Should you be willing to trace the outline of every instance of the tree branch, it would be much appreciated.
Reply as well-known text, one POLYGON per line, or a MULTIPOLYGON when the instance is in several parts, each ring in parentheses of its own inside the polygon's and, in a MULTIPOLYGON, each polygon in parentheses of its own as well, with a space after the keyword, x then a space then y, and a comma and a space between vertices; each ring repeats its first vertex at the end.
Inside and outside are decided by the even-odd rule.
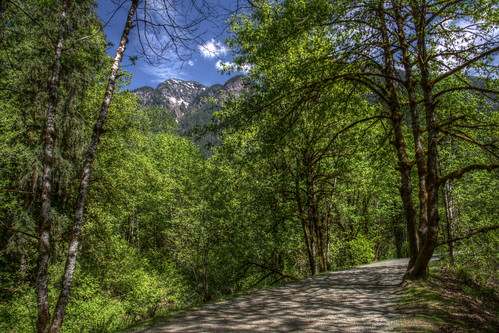
POLYGON ((475 170, 485 170, 490 171, 494 169, 499 168, 499 164, 472 164, 465 167, 450 173, 438 179, 437 184, 438 186, 450 179, 458 179, 462 177, 464 173, 475 170))
POLYGON ((484 144, 477 142, 473 139, 468 137, 468 136, 446 130, 440 127, 440 131, 447 135, 466 141, 478 146, 497 158, 499 156, 491 150, 486 147, 492 147, 494 150, 494 146, 490 144, 484 144))
POLYGON ((470 86, 463 86, 451 88, 446 89, 441 91, 436 94, 435 93, 435 98, 439 98, 440 96, 450 92, 459 91, 468 91, 470 90, 479 92, 484 94, 488 93, 493 94, 499 94, 499 91, 494 89, 481 88, 469 85, 470 86))
POLYGON ((483 233, 491 231, 499 228, 499 225, 493 225, 495 226, 491 226, 483 227, 467 233, 467 234, 462 236, 456 237, 455 238, 439 242, 436 246, 438 247, 439 246, 450 243, 460 240, 469 238, 479 233, 483 233))
POLYGON ((440 75, 432 80, 431 81, 431 85, 435 85, 435 84, 452 75, 456 73, 470 65, 480 60, 481 59, 493 54, 499 51, 499 46, 498 46, 480 54, 469 60, 449 71, 440 75))
POLYGON ((38 238, 36 235, 25 232, 14 228, 9 227, 2 222, 0 222, 0 228, 14 232, 23 234, 36 240, 35 242, 37 242, 38 238))
POLYGON ((454 122, 460 120, 464 119, 467 117, 464 115, 460 115, 462 116, 454 117, 453 117, 439 124, 438 123, 439 128, 449 125, 454 122))

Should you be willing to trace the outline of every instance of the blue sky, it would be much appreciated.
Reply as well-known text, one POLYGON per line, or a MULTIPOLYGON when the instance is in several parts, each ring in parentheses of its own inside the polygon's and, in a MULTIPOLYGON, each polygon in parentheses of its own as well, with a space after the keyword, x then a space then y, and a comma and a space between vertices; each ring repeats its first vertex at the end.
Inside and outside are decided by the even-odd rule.
MULTIPOLYGON (((231 55, 224 42, 226 34, 219 26, 205 24, 202 30, 207 32, 202 36, 202 41, 193 47, 194 51, 188 59, 181 61, 174 55, 169 56, 167 61, 163 61, 159 64, 150 65, 145 59, 139 58, 133 65, 128 58, 139 55, 137 44, 137 28, 132 30, 123 61, 123 68, 134 75, 132 81, 128 88, 132 90, 144 86, 150 86, 155 87, 160 83, 170 78, 176 78, 188 81, 196 81, 208 86, 219 83, 225 83, 230 77, 241 74, 243 72, 236 72, 229 75, 220 73, 220 63, 231 61, 231 55)), ((124 6, 113 15, 116 10, 116 5, 110 0, 101 0, 97 11, 102 21, 106 23, 104 30, 108 40, 115 45, 108 48, 108 53, 114 57, 129 7, 129 3, 125 2, 124 6)), ((225 0, 227 6, 235 5, 235 1, 225 0)))

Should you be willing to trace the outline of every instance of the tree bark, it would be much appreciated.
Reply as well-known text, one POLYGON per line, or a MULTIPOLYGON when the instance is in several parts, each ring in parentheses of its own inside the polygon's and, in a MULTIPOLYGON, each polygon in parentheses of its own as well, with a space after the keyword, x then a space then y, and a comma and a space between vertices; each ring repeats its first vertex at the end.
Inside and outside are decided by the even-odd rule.
MULTIPOLYGON (((445 182, 445 183, 442 189, 443 195, 443 200, 445 208, 446 216, 446 231, 447 239, 453 239, 454 217, 454 202, 452 193, 453 189, 453 183, 449 180, 445 182)), ((448 253, 451 263, 455 262, 454 261, 454 251, 453 244, 451 241, 448 245, 448 253)))
POLYGON ((54 314, 54 318, 51 327, 51 332, 59 332, 61 328, 68 301, 73 279, 77 256, 79 241, 83 224, 83 216, 87 193, 92 169, 100 138, 114 92, 118 71, 128 40, 129 31, 133 28, 133 18, 138 5, 139 0, 133 0, 129 11, 118 49, 114 58, 108 79, 108 83, 99 115, 98 119, 94 127, 90 145, 88 149, 86 159, 83 168, 75 212, 73 228, 71 233, 65 271, 63 276, 61 290, 56 308, 54 314))
MULTIPOLYGON (((415 162, 418 175, 419 220, 419 229, 417 235, 419 235, 417 246, 418 252, 420 250, 422 238, 422 230, 427 224, 428 217, 427 202, 428 197, 426 179, 426 168, 424 155, 423 140, 419 117, 418 107, 416 99, 415 86, 416 81, 413 75, 413 63, 410 56, 409 43, 406 38, 403 19, 400 7, 394 5, 395 18, 397 26, 397 32, 398 40, 402 54, 402 63, 405 73, 405 80, 404 84, 407 92, 414 146, 415 162)), ((411 261, 409 268, 415 263, 414 251, 411 256, 411 261)))
POLYGON ((403 227, 399 225, 399 221, 401 218, 401 214, 397 214, 392 216, 392 229, 396 251, 396 254, 397 258, 403 258, 403 251, 404 234, 403 227))
MULTIPOLYGON (((443 202, 445 210, 446 220, 446 233, 447 239, 452 239, 453 237, 454 220, 455 216, 454 209, 454 203, 453 192, 454 188, 453 183, 450 178, 449 180, 445 181, 442 187, 442 192, 443 202)), ((448 253, 451 264, 455 263, 454 262, 454 249, 453 242, 448 242, 448 253)), ((452 137, 449 137, 449 161, 452 157, 452 137)), ((439 158, 439 170, 442 175, 442 164, 439 158)))
POLYGON ((53 155, 56 137, 56 116, 58 97, 58 92, 60 85, 61 62, 67 22, 67 12, 69 5, 69 0, 64 0, 62 3, 58 36, 55 48, 55 52, 52 72, 49 82, 49 97, 46 118, 45 130, 43 135, 44 143, 44 154, 43 163, 44 169, 42 181, 41 210, 41 217, 39 225, 38 257, 37 264, 36 288, 38 313, 37 320, 37 331, 41 333, 48 332, 50 327, 50 311, 47 282, 50 257, 51 208, 53 155))
MULTIPOLYGON (((307 252, 309 264, 309 268, 312 276, 317 274, 317 265, 314 240, 313 238, 314 236, 313 226, 311 222, 303 208, 303 203, 300 192, 300 181, 297 176, 295 179, 295 186, 294 193, 298 211, 299 217, 302 226, 304 239, 307 248, 307 252)), ((296 157, 297 165, 299 164, 298 159, 296 157)), ((306 207, 308 207, 308 203, 305 203, 306 207)))
POLYGON ((427 51, 426 46, 426 29, 427 23, 425 3, 418 6, 413 4, 413 9, 416 22, 416 34, 418 57, 418 64, 421 74, 420 85, 423 95, 425 114, 425 119, 428 136, 426 167, 426 185, 427 197, 425 202, 420 202, 420 205, 426 205, 427 213, 426 222, 424 217, 420 217, 421 222, 422 244, 416 261, 413 267, 408 269, 405 276, 408 278, 421 278, 427 276, 428 272, 428 264, 437 245, 437 239, 439 230, 438 193, 439 188, 438 165, 438 149, 439 129, 436 123, 435 114, 435 103, 434 96, 432 91, 433 87, 430 76, 427 51))
POLYGON ((380 31, 382 36, 384 61, 383 73, 385 77, 385 88, 387 92, 387 102, 390 113, 390 117, 394 134, 394 140, 393 144, 395 148, 398 161, 398 168, 401 179, 401 183, 399 190, 403 205, 406 221, 408 244, 409 242, 410 256, 409 267, 413 266, 416 260, 418 253, 418 245, 416 233, 416 211, 413 203, 412 196, 411 165, 409 164, 403 130, 403 117, 397 95, 395 83, 393 79, 395 70, 393 60, 385 17, 385 13, 382 2, 377 9, 377 14, 380 20, 380 31))

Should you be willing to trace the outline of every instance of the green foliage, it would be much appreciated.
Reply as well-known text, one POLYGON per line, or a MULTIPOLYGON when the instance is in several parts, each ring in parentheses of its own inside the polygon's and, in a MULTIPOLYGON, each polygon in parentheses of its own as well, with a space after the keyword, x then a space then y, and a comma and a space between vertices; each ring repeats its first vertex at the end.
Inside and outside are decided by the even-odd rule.
MULTIPOLYGON (((347 2, 310 1, 257 1, 254 10, 235 17, 232 24, 234 34, 229 43, 238 54, 236 65, 252 65, 246 84, 251 89, 241 100, 225 102, 210 100, 178 125, 168 110, 139 107, 135 95, 123 89, 130 77, 123 71, 94 165, 73 289, 64 324, 65 332, 111 332, 145 319, 199 302, 326 271, 408 254, 402 202, 399 195, 396 157, 388 144, 392 139, 391 125, 383 104, 357 80, 343 81, 335 79, 340 75, 366 69, 355 59, 337 57, 336 47, 361 42, 357 29, 347 34, 335 25, 324 25, 324 18, 344 16, 347 2), (214 132, 221 142, 208 160, 192 142, 178 135, 189 130, 188 122, 207 122, 215 107, 218 126, 214 132)), ((37 223, 40 202, 41 142, 52 41, 59 1, 24 1, 20 6, 34 15, 37 25, 10 2, 2 3, 0 41, 0 174, 0 331, 32 331, 36 314, 34 287, 37 223)), ((52 211, 53 220, 50 279, 51 307, 60 284, 81 165, 105 86, 106 42, 90 1, 72 5, 72 28, 68 35, 68 45, 78 45, 65 51, 57 124, 52 211)), ((439 100, 437 122, 444 123, 450 119, 458 131, 439 140, 439 170, 441 177, 470 163, 493 163, 498 113, 491 97, 454 89, 459 83, 482 84, 479 80, 450 77, 438 83, 437 89, 453 91, 439 100)), ((496 206, 498 182, 497 172, 473 172, 445 184, 448 197, 441 196, 441 215, 449 214, 449 236, 458 236, 499 221, 496 206)), ((460 241, 454 248, 456 268, 481 285, 498 286, 499 238, 497 231, 460 241)), ((411 160, 415 149, 409 120, 403 129, 411 160)), ((214 133, 203 139, 215 143, 214 133)), ((495 82, 482 82, 492 90, 495 82)))
POLYGON ((30 288, 26 286, 15 286, 7 287, 3 281, 2 286, 2 297, 0 305, 0 330, 3 332, 30 332, 35 330, 36 324, 36 296, 33 288, 30 288), (4 293, 8 288, 9 296, 7 299, 4 293))
POLYGON ((368 263, 372 261, 374 257, 374 240, 368 238, 362 234, 358 234, 355 238, 348 242, 348 251, 351 258, 350 265, 355 266, 362 264, 368 263))
MULTIPOLYGON (((455 189, 453 193, 455 197, 457 209, 455 218, 453 221, 453 228, 454 236, 460 236, 483 227, 494 225, 499 218, 494 197, 496 197, 496 189, 499 184, 496 172, 489 175, 477 172, 469 175, 464 179, 455 183, 455 189)), ((458 270, 465 271, 469 278, 477 284, 492 288, 496 288, 499 284, 499 276, 497 270, 499 263, 499 233, 497 229, 484 234, 479 234, 467 239, 457 242, 454 246, 454 262, 458 270)))
MULTIPOLYGON (((74 286, 72 300, 68 309, 68 316, 64 326, 69 331, 93 332, 112 331, 124 328, 137 321, 152 317, 163 312, 166 308, 186 303, 185 297, 188 293, 185 285, 180 280, 178 273, 172 264, 165 263, 161 268, 162 273, 158 273, 136 249, 129 247, 123 239, 113 239, 103 254, 98 251, 88 251, 82 260, 74 286), (99 266, 89 267, 97 255, 106 256, 97 261, 99 266)), ((92 248, 98 247, 98 240, 93 240, 92 248)))
MULTIPOLYGON (((427 200, 430 192, 440 186, 436 180, 432 185, 432 176, 439 168, 442 175, 458 170, 465 174, 469 168, 497 167, 497 121, 493 99, 497 85, 492 57, 475 58, 479 52, 495 52, 496 35, 490 29, 497 21, 484 12, 486 7, 496 2, 481 2, 472 7, 467 0, 444 5, 436 0, 424 4, 403 1, 394 6, 371 2, 277 1, 258 1, 252 11, 242 12, 232 20, 233 34, 228 42, 237 55, 236 65, 251 65, 249 82, 253 90, 244 112, 225 115, 233 128, 239 126, 256 135, 263 153, 278 155, 288 169, 297 184, 311 184, 315 174, 305 165, 286 165, 286 152, 296 160, 310 152, 308 158, 314 168, 322 164, 319 137, 331 141, 326 146, 331 156, 328 170, 340 187, 343 181, 351 186, 335 192, 334 209, 341 213, 335 218, 343 232, 341 236, 348 242, 360 231, 376 240, 386 239, 389 221, 400 215, 401 203, 392 198, 397 194, 386 179, 397 179, 391 175, 384 179, 369 172, 380 166, 385 170, 395 168, 412 173, 403 183, 405 193, 402 197, 409 225, 415 225, 413 212, 419 210, 420 229, 424 232, 438 230, 438 214, 427 215, 425 211, 438 212, 438 201, 427 200), (394 143, 399 154, 397 166, 393 155, 385 151, 388 163, 372 162, 363 164, 362 156, 350 148, 359 143, 358 129, 366 131, 366 127, 370 129, 366 136, 374 141, 359 148, 364 152, 376 150, 379 144, 388 140, 394 143), (442 158, 434 143, 438 141, 444 151, 444 143, 451 140, 458 141, 452 153, 452 162, 442 158), (349 124, 374 115, 380 117, 370 125, 349 128, 349 124), (361 165, 368 170, 356 179, 353 169, 361 165), (463 19, 471 24, 465 27, 446 23, 463 19), (368 191, 363 185, 372 181, 373 176, 379 183, 368 191), (474 46, 455 49, 460 39, 474 46), (431 13, 435 19, 421 25, 417 24, 431 13), (315 119, 313 114, 322 108, 328 110, 315 119), (346 140, 338 134, 348 129, 349 136, 346 140), (401 135, 394 141, 390 128, 401 135), (407 47, 417 40, 419 48, 407 47), (481 78, 469 78, 470 73, 479 74, 481 78), (352 198, 352 189, 358 190, 356 199, 352 198), (368 204, 376 201, 374 213, 368 204), (471 42, 469 35, 482 36, 471 42), (415 206, 410 199, 411 194, 420 207, 415 206), (383 183, 381 191, 372 190, 383 183), (428 12, 420 18, 416 17, 424 11, 428 12), (435 99, 424 104, 425 98, 435 99), (372 125, 382 123, 377 129, 372 125), (286 151, 288 142, 292 148, 286 151), (372 213, 373 219, 365 218, 372 213), (428 61, 417 61, 427 57, 428 61)), ((318 224, 307 233, 306 228, 320 213, 313 211, 327 195, 327 189, 320 188, 321 198, 310 207, 312 189, 300 187, 303 198, 296 196, 298 205, 294 209, 304 222, 304 237, 313 262, 314 241, 310 235, 323 227, 318 224), (308 209, 300 211, 300 205, 309 205, 308 209)), ((402 244, 398 223, 392 222, 397 255, 402 255, 402 244)), ((378 244, 374 246, 376 259, 390 252, 389 246, 378 244)), ((415 240, 411 245, 411 255, 416 257, 419 250, 415 240)), ((420 246, 433 247, 422 235, 420 246)), ((321 179, 327 178, 328 172, 320 168, 321 179)), ((413 227, 410 240, 417 239, 413 227)), ((483 197, 492 198, 489 191, 483 197)))

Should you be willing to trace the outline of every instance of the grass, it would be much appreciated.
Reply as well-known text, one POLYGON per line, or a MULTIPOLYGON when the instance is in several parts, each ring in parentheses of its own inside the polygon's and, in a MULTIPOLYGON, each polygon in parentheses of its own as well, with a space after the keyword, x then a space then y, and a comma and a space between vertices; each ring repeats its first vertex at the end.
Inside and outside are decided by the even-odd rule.
POLYGON ((162 322, 180 317, 192 311, 196 307, 192 306, 176 310, 170 310, 167 314, 156 316, 147 320, 141 321, 125 329, 118 331, 120 333, 130 332, 133 331, 148 327, 153 326, 162 322))
POLYGON ((438 263, 434 263, 430 268, 430 278, 426 281, 406 281, 398 297, 397 309, 403 318, 397 323, 396 328, 397 332, 499 332, 499 294, 497 289, 485 288, 475 284, 471 280, 455 274, 438 263))

